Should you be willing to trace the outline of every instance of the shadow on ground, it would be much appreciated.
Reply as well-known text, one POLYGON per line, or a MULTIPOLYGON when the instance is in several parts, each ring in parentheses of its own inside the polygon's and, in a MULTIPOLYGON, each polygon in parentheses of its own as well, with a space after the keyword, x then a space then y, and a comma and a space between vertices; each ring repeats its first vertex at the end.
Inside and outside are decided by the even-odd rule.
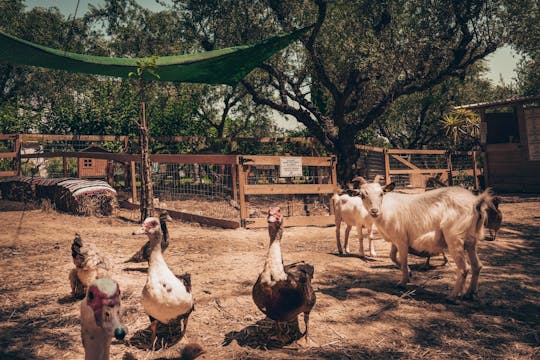
POLYGON ((152 349, 156 350, 171 347, 179 342, 182 338, 180 334, 181 327, 180 320, 175 320, 167 324, 158 323, 156 334, 156 340, 154 344, 151 343, 151 331, 150 324, 145 328, 134 333, 128 341, 129 345, 133 346, 139 349, 152 349))
POLYGON ((24 359, 28 360, 33 359, 44 358, 35 353, 36 348, 35 344, 39 343, 40 345, 47 344, 60 351, 64 351, 71 348, 75 342, 80 341, 80 339, 75 339, 68 335, 63 331, 66 327, 79 325, 79 318, 75 316, 62 316, 55 308, 48 308, 49 310, 41 311, 34 315, 28 315, 35 312, 34 309, 42 307, 45 309, 48 304, 56 300, 52 297, 43 297, 40 299, 34 299, 31 303, 27 303, 17 306, 5 306, 0 312, 0 322, 4 324, 0 329, 0 359, 24 359))
POLYGON ((226 334, 223 341, 223 346, 226 346, 235 341, 242 347, 247 347, 255 349, 278 349, 292 344, 297 340, 301 338, 302 334, 299 328, 298 321, 283 323, 281 332, 277 329, 276 322, 268 318, 266 318, 256 322, 256 323, 245 327, 238 331, 233 331, 226 334))

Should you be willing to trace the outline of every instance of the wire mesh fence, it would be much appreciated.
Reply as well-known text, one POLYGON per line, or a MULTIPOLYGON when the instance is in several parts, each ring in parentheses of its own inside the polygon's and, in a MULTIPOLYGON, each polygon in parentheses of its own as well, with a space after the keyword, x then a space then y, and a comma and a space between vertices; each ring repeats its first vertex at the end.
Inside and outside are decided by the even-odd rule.
POLYGON ((331 195, 327 194, 302 194, 300 195, 250 195, 245 198, 248 205, 248 218, 261 218, 267 215, 269 207, 279 206, 284 217, 317 216, 326 216, 330 215, 330 201, 331 195))
POLYGON ((239 209, 234 200, 235 196, 235 189, 233 185, 233 165, 229 164, 169 163, 153 163, 152 168, 153 191, 156 205, 161 208, 191 213, 209 217, 239 220, 239 209))
POLYGON ((459 185, 463 186, 467 188, 476 188, 478 180, 474 177, 479 175, 477 171, 473 171, 477 165, 477 152, 457 152, 450 154, 451 158, 452 171, 453 177, 452 177, 454 185, 459 185))

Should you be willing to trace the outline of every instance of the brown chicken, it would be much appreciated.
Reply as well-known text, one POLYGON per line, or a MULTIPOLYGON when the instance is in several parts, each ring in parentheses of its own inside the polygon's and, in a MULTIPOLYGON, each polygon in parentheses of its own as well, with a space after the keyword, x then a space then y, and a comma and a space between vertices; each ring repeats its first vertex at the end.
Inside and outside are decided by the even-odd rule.
POLYGON ((72 253, 72 258, 75 268, 70 271, 69 278, 73 297, 81 299, 86 295, 86 291, 89 285, 96 279, 108 277, 111 267, 107 259, 100 255, 94 244, 83 242, 80 235, 77 232, 76 234, 71 247, 72 253))

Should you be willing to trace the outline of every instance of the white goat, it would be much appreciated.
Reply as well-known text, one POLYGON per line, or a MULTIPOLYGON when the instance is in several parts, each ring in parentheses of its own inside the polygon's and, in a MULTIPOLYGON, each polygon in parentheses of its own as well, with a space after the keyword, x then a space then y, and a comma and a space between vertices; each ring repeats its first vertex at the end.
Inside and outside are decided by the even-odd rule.
POLYGON ((344 246, 346 255, 350 253, 348 241, 350 232, 352 227, 355 226, 357 230, 359 242, 359 254, 363 257, 365 256, 363 243, 363 227, 366 227, 369 233, 369 256, 376 256, 373 240, 373 223, 369 214, 358 197, 345 194, 339 195, 335 193, 332 199, 334 207, 336 230, 336 241, 339 254, 343 254, 343 249, 341 244, 340 235, 341 223, 344 222, 346 223, 344 246))
POLYGON ((460 187, 450 187, 438 189, 419 194, 404 194, 394 193, 383 195, 394 188, 393 182, 382 187, 378 182, 368 183, 365 179, 358 177, 352 181, 359 181, 361 185, 359 192, 365 207, 371 216, 380 234, 388 241, 397 247, 402 274, 402 278, 398 285, 405 286, 409 279, 409 272, 407 264, 407 257, 410 246, 414 251, 436 254, 447 250, 455 261, 457 278, 449 299, 453 300, 460 295, 471 300, 477 289, 479 275, 482 265, 476 252, 477 240, 483 238, 483 231, 486 218, 486 208, 492 205, 492 197, 488 190, 477 197, 467 190, 460 187), (468 272, 465 251, 468 256, 472 270, 470 285, 465 293, 463 291, 468 272))
MULTIPOLYGON (((488 230, 488 234, 485 238, 485 240, 491 241, 495 240, 498 232, 501 226, 502 220, 502 213, 498 208, 502 200, 499 196, 494 196, 491 202, 485 209, 487 215, 484 226, 488 230)), ((426 252, 416 252, 413 248, 409 247, 409 253, 421 257, 427 258, 425 264, 422 266, 428 270, 430 267, 430 258, 437 254, 430 254, 426 252)), ((397 260, 397 248, 393 243, 390 252, 390 258, 396 265, 400 266, 397 260)), ((443 251, 441 254, 444 260, 443 266, 447 264, 448 261, 443 251)))

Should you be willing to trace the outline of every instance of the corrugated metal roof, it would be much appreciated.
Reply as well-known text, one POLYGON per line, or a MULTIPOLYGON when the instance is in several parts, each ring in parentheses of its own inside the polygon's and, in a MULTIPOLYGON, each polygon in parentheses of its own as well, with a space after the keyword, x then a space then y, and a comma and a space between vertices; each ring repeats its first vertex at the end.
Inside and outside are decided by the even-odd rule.
POLYGON ((519 104, 532 102, 540 100, 540 96, 536 96, 522 97, 513 98, 502 100, 487 102, 476 103, 463 105, 459 106, 455 106, 454 109, 472 109, 491 108, 496 107, 509 106, 519 104))

